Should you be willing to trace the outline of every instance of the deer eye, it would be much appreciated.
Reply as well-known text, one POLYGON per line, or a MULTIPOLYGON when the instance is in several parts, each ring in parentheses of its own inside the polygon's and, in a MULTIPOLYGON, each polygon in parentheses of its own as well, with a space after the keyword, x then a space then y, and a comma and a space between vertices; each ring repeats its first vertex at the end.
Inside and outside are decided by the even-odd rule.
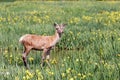
POLYGON ((59 27, 56 27, 56 29, 59 29, 59 27))

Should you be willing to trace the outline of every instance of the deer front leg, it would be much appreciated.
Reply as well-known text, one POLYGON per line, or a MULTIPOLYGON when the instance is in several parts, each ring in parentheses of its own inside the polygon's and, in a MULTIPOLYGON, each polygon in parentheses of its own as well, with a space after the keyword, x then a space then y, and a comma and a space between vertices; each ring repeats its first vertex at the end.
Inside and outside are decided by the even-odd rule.
MULTIPOLYGON (((49 49, 45 49, 43 50, 42 59, 42 66, 46 65, 45 64, 45 60, 48 59, 46 60, 49 61, 50 57, 50 52, 51 48, 49 49)), ((48 63, 47 61, 47 65, 48 63)))
POLYGON ((41 63, 43 67, 45 65, 45 61, 46 57, 47 49, 44 49, 42 55, 42 63, 41 63))
POLYGON ((46 58, 49 62, 50 56, 50 50, 52 49, 49 49, 46 54, 46 58))
POLYGON ((49 67, 50 68, 51 68, 49 62, 50 56, 50 52, 51 48, 47 51, 46 55, 47 63, 49 67))

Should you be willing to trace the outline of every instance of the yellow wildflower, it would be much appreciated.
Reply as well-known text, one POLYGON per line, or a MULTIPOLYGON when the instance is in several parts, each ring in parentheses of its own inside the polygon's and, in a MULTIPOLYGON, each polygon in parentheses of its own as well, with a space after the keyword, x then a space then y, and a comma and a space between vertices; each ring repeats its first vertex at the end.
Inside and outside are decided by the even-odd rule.
POLYGON ((53 64, 57 64, 57 62, 55 58, 50 62, 53 64))
POLYGON ((71 68, 69 68, 65 71, 69 74, 71 72, 71 68))
POLYGON ((120 57, 120 54, 116 55, 119 57, 120 57))
POLYGON ((49 75, 52 75, 50 76, 54 75, 54 72, 49 71, 49 73, 48 71, 49 75))
POLYGON ((30 57, 29 60, 31 62, 35 59, 32 57, 30 57))
POLYGON ((74 78, 70 78, 69 80, 74 80, 74 78))
POLYGON ((120 41, 120 38, 118 38, 118 41, 120 41))
POLYGON ((71 31, 68 32, 71 34, 73 34, 73 32, 71 31))
POLYGON ((12 58, 12 54, 11 53, 10 58, 12 58))
POLYGON ((76 62, 79 62, 79 59, 76 59, 76 62))
POLYGON ((61 73, 62 77, 62 78, 66 76, 65 73, 61 73))
POLYGON ((85 79, 86 77, 86 75, 82 75, 82 79, 85 79))
POLYGON ((62 64, 62 67, 64 67, 64 64, 62 64))
POLYGON ((38 80, 43 80, 43 76, 39 70, 37 68, 36 73, 36 74, 38 78, 38 80))
POLYGON ((82 19, 88 21, 89 21, 93 18, 90 16, 83 16, 82 19))
POLYGON ((81 73, 76 74, 78 75, 79 78, 81 75, 81 73))

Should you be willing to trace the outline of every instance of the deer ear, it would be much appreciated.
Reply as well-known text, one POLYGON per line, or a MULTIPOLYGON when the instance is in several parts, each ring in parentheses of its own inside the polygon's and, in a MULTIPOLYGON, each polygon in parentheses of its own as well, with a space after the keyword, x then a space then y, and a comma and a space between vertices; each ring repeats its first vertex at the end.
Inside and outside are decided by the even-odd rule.
POLYGON ((55 27, 58 25, 55 21, 54 26, 55 27))
POLYGON ((63 28, 64 27, 68 24, 63 24, 63 28))

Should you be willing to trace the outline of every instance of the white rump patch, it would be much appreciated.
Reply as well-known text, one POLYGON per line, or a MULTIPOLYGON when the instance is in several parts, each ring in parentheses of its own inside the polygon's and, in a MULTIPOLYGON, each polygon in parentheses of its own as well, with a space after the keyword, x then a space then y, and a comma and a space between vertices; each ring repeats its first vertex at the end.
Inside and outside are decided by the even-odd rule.
POLYGON ((28 34, 24 35, 19 39, 19 42, 23 42, 22 41, 28 34))

